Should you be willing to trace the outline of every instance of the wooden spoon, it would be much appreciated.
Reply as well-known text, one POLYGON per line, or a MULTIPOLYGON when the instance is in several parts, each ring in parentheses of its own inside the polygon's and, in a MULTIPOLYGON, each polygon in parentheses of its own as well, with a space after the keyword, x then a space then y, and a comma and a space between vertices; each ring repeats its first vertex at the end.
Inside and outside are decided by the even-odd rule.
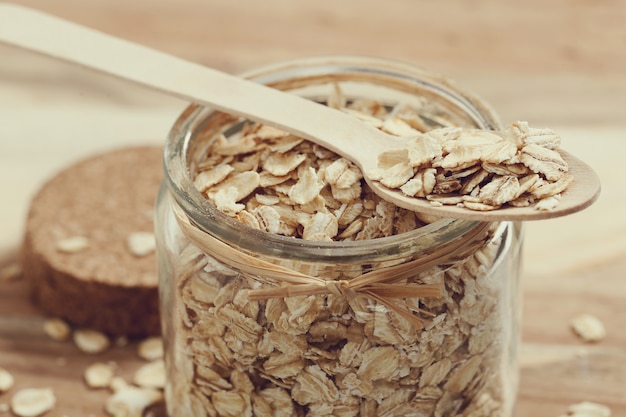
POLYGON ((580 160, 565 152, 560 151, 569 166, 570 174, 576 179, 563 194, 558 207, 549 211, 540 211, 530 207, 507 207, 491 211, 475 211, 454 206, 436 206, 422 198, 407 197, 399 191, 388 189, 365 175, 378 165, 378 155, 391 147, 398 148, 405 139, 389 135, 344 113, 309 100, 231 75, 117 38, 41 12, 7 3, 0 3, 0 42, 15 46, 85 67, 145 86, 158 91, 279 128, 312 141, 349 159, 359 166, 372 190, 384 199, 405 208, 436 216, 485 221, 516 220, 534 220, 557 217, 580 211, 594 202, 599 195, 600 183, 594 171, 580 160))

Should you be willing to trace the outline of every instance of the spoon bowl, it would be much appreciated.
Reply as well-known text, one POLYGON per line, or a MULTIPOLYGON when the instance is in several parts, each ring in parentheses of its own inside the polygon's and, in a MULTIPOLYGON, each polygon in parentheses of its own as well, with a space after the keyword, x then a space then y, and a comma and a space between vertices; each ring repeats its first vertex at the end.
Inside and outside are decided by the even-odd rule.
POLYGON ((389 189, 367 175, 378 166, 378 156, 388 149, 392 140, 396 149, 406 138, 399 138, 385 133, 345 113, 295 95, 290 94, 120 39, 35 10, 6 3, 0 3, 0 42, 85 67, 180 98, 275 127, 312 141, 352 161, 359 167, 372 190, 382 198, 404 208, 435 216, 483 221, 524 220, 536 220, 563 216, 585 209, 598 198, 601 183, 592 168, 570 154, 560 151, 574 180, 563 194, 558 205, 553 210, 537 210, 532 207, 506 207, 488 211, 476 211, 452 205, 436 205, 425 199, 406 196, 401 191, 389 189))
POLYGON ((489 211, 479 211, 453 205, 436 205, 424 198, 418 198, 407 196, 398 190, 387 188, 377 181, 372 181, 365 177, 368 184, 373 191, 382 198, 398 206, 428 215, 478 221, 515 221, 538 220, 560 217, 578 212, 588 207, 597 200, 600 192, 600 181, 596 173, 582 161, 574 156, 560 149, 560 154, 569 166, 569 172, 575 179, 563 193, 557 206, 551 210, 537 210, 531 206, 525 207, 517 207, 508 205, 489 211), (585 179, 579 182, 579 178, 585 179))

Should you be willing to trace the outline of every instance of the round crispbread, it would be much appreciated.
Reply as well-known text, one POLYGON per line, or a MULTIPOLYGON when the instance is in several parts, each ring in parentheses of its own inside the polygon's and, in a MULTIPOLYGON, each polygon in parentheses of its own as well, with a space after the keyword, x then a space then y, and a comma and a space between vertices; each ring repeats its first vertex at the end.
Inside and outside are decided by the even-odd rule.
POLYGON ((64 169, 48 181, 33 198, 27 218, 21 261, 24 277, 29 282, 32 299, 46 314, 63 318, 75 326, 88 327, 115 335, 139 336, 160 333, 160 324, 158 302, 156 253, 148 248, 147 254, 137 255, 129 245, 129 237, 139 231, 149 238, 153 230, 154 205, 162 179, 162 147, 142 146, 124 148, 92 156, 64 169))

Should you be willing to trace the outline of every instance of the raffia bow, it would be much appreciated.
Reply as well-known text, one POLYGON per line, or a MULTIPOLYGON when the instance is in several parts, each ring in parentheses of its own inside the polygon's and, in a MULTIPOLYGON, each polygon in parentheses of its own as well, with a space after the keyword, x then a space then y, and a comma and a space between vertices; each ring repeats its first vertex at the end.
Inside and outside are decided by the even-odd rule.
MULTIPOLYGON (((374 300, 407 319, 419 329, 423 327, 423 319, 412 312, 399 300, 410 298, 428 298, 442 296, 442 284, 406 284, 406 279, 436 266, 448 265, 463 259, 472 254, 489 240, 490 223, 483 223, 469 231, 461 237, 441 245, 437 249, 418 258, 401 264, 377 269, 347 280, 331 280, 309 275, 265 261, 250 255, 213 237, 194 226, 180 208, 174 207, 174 213, 182 230, 189 240, 200 250, 241 273, 251 276, 257 280, 271 286, 264 288, 248 290, 248 299, 253 300, 298 296, 331 294, 345 298, 350 302, 360 295, 374 300), (281 283, 278 287, 275 282, 281 283)), ((429 312, 418 311, 433 316, 429 312)))

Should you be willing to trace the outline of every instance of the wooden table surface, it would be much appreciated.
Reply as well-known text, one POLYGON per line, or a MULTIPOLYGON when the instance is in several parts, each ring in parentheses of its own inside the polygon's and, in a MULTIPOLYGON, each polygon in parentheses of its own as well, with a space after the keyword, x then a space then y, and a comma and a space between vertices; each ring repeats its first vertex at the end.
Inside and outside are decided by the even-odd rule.
MULTIPOLYGON (((225 0, 134 0, 24 0, 18 2, 232 73, 280 60, 319 54, 361 54, 404 61, 445 74, 489 101, 506 122, 524 119, 537 126, 550 126, 563 134, 564 147, 594 166, 604 187, 599 201, 586 211, 565 218, 527 224, 523 280, 524 302, 523 344, 521 351, 521 383, 517 413, 519 417, 557 417, 571 404, 587 400, 608 405, 616 416, 626 416, 626 215, 626 186, 626 0, 574 0, 499 2, 492 0, 453 0, 437 2, 410 0, 342 0, 237 2, 225 0), (596 315, 606 326, 607 338, 598 344, 585 344, 572 334, 568 321, 579 312, 596 315)), ((17 252, 29 199, 46 178, 77 158, 110 148, 137 143, 162 143, 170 125, 187 104, 128 84, 0 45, 0 261, 4 265, 12 263, 17 252)), ((49 416, 101 416, 106 393, 87 390, 80 379, 85 366, 96 359, 82 354, 69 343, 50 342, 41 332, 42 315, 28 303, 23 281, 0 282, 0 365, 15 374, 15 389, 0 396, 2 405, 18 387, 53 386, 59 402, 49 416)), ((113 349, 97 360, 115 360, 127 376, 141 364, 131 346, 113 349)))

